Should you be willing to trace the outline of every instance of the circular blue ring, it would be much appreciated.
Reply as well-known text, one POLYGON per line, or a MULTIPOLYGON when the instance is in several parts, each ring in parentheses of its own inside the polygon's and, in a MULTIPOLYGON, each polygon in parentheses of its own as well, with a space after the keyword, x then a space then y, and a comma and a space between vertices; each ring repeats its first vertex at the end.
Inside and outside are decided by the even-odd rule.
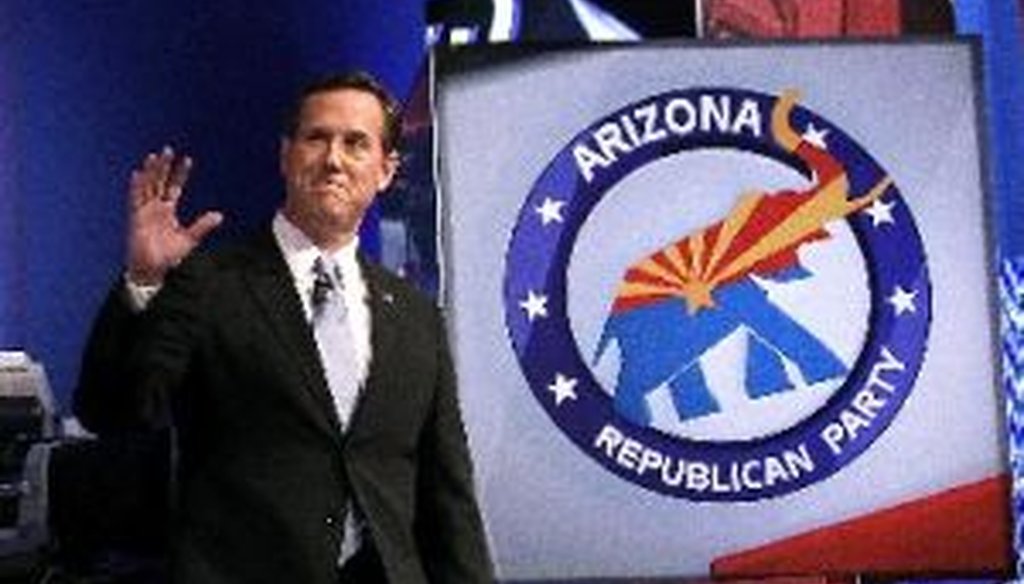
MULTIPOLYGON (((555 156, 534 184, 519 213, 507 251, 503 293, 507 329, 517 359, 534 396, 554 422, 580 449, 618 476, 651 490, 695 501, 755 500, 790 493, 831 476, 864 452, 888 426, 911 391, 923 360, 931 317, 931 291, 923 245, 909 210, 895 184, 889 187, 884 197, 901 202, 893 207, 893 222, 878 230, 863 213, 855 213, 846 219, 863 253, 871 292, 868 337, 847 379, 824 406, 800 423, 776 434, 745 441, 699 441, 673 436, 628 422, 614 411, 612 398, 598 384, 573 340, 566 308, 566 267, 582 224, 612 186, 637 168, 678 152, 704 148, 730 148, 767 157, 807 175, 807 166, 773 140, 769 115, 761 115, 762 126, 757 134, 726 132, 714 125, 692 127, 688 133, 675 133, 637 146, 606 167, 593 167, 589 182, 582 177, 573 150, 607 124, 618 124, 641 109, 662 110, 674 100, 729 99, 734 105, 750 100, 763 112, 770 112, 778 97, 750 90, 716 87, 698 87, 666 92, 634 102, 600 119, 578 134, 555 156), (882 361, 886 350, 904 365, 887 398, 892 406, 885 408, 838 453, 816 438, 850 408, 857 393, 869 383, 873 365, 882 361), (815 467, 781 482, 756 488, 734 488, 745 463, 801 451, 812 457, 815 467), (635 460, 640 451, 654 451, 688 469, 680 484, 648 469, 638 473, 635 460), (611 425, 631 446, 630 456, 618 459, 595 445, 596 436, 611 425), (898 317, 885 301, 897 286, 917 291, 916 310, 910 317, 898 317), (542 222, 536 210, 551 196, 564 201, 562 222, 542 222), (575 380, 575 398, 558 404, 549 388, 558 375, 575 380), (546 296, 546 317, 530 319, 521 304, 532 293, 546 296), (716 477, 691 485, 695 464, 716 471, 716 477)), ((833 123, 798 105, 793 108, 789 119, 794 128, 814 127, 828 132, 828 149, 845 169, 852 193, 864 194, 887 174, 865 150, 833 123)))

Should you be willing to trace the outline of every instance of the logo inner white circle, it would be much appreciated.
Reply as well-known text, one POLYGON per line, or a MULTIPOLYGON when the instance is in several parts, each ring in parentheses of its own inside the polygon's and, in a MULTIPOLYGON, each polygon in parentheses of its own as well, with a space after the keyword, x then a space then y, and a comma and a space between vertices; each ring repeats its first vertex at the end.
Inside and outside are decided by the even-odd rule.
MULTIPOLYGON (((567 303, 569 320, 577 346, 601 386, 612 396, 621 364, 620 353, 614 343, 599 360, 593 358, 623 273, 630 265, 669 244, 723 219, 742 194, 757 190, 769 195, 783 190, 802 191, 812 184, 793 169, 766 157, 722 148, 683 152, 648 163, 630 174, 605 193, 582 227, 567 268, 567 303)), ((771 395, 751 397, 744 387, 750 331, 741 326, 705 350, 698 361, 708 387, 720 410, 690 419, 681 419, 664 384, 648 392, 646 399, 651 411, 651 426, 667 434, 700 441, 745 441, 776 434, 799 423, 819 409, 842 384, 845 376, 808 384, 792 362, 784 358, 785 373, 794 387, 771 395)), ((852 232, 843 220, 826 225, 830 238, 799 247, 799 265, 810 273, 810 277, 792 281, 778 282, 752 275, 752 279, 766 292, 768 300, 824 344, 851 371, 866 337, 870 299, 865 262, 852 232)))

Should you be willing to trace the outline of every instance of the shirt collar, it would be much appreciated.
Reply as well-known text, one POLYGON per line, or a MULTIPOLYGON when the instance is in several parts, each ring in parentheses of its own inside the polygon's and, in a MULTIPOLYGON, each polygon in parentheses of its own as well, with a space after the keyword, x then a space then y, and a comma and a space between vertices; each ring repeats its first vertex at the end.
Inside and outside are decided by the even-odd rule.
POLYGON ((332 253, 322 251, 293 223, 279 210, 272 221, 272 230, 294 280, 304 288, 303 284, 312 282, 312 267, 317 258, 321 256, 334 261, 339 267, 346 282, 352 282, 361 278, 357 259, 358 237, 354 237, 349 243, 332 253))

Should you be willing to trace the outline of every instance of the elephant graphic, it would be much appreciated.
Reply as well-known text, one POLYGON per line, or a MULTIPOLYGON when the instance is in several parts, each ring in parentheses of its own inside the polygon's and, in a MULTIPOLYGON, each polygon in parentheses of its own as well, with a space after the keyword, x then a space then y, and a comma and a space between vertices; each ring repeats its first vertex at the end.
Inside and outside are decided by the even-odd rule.
POLYGON ((850 198, 847 172, 821 141, 798 135, 788 119, 798 96, 793 90, 779 96, 772 108, 771 131, 777 143, 803 161, 813 171, 814 185, 804 191, 750 192, 741 196, 726 217, 662 248, 629 266, 622 277, 595 352, 595 364, 614 340, 622 357, 614 393, 614 407, 621 416, 642 427, 652 424, 647 395, 666 384, 679 417, 683 422, 720 411, 720 406, 708 386, 700 363, 700 356, 739 329, 746 334, 745 392, 754 400, 794 388, 783 360, 793 364, 807 383, 812 384, 845 375, 849 368, 824 344, 771 300, 752 276, 783 283, 812 276, 799 262, 799 248, 830 238, 824 226, 860 210, 880 197, 893 181, 887 176, 877 182, 864 196, 850 198))

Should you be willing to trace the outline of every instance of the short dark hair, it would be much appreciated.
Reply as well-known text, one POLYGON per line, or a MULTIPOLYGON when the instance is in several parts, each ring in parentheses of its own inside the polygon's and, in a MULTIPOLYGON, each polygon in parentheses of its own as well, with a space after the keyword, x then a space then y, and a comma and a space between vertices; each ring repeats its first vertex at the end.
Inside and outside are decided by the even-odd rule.
POLYGON ((284 136, 293 137, 298 128, 303 107, 307 99, 316 94, 342 90, 354 90, 366 92, 376 97, 384 113, 384 123, 382 143, 385 152, 391 152, 399 149, 402 127, 401 106, 397 99, 372 75, 364 71, 353 71, 342 73, 335 73, 316 78, 301 88, 285 113, 282 130, 284 136))

